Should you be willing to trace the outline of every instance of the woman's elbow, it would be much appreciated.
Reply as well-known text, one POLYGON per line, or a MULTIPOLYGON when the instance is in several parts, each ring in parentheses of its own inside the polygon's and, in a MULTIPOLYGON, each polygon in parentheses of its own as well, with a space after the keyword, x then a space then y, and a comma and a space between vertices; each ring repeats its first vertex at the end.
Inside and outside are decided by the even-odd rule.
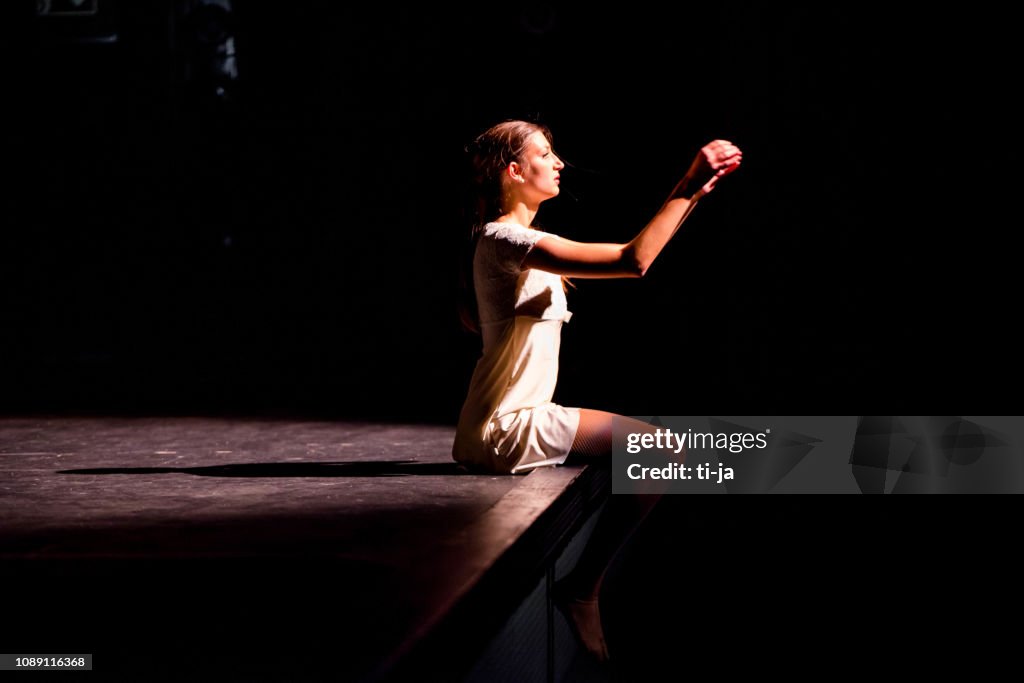
POLYGON ((648 267, 639 264, 633 264, 624 274, 625 278, 638 279, 645 277, 648 267))
POLYGON ((622 250, 622 257, 620 261, 621 270, 624 276, 630 278, 640 278, 644 277, 651 264, 650 262, 639 257, 633 249, 627 248, 622 250))

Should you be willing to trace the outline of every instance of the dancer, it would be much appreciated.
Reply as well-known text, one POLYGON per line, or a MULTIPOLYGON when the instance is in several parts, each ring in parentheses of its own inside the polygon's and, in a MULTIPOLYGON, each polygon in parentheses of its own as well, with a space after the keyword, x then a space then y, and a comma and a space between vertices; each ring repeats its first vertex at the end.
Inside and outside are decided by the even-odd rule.
MULTIPOLYGON (((622 244, 577 242, 531 227, 542 202, 558 196, 564 162, 554 153, 550 131, 541 125, 524 121, 505 121, 480 134, 468 148, 473 178, 471 227, 463 279, 463 298, 459 305, 464 326, 482 335, 482 348, 458 422, 453 450, 455 460, 468 466, 496 473, 522 474, 538 467, 560 465, 571 459, 612 457, 612 420, 629 420, 607 412, 552 403, 557 377, 561 327, 571 318, 566 299, 567 278, 641 278, 694 208, 700 198, 713 190, 720 179, 738 169, 743 153, 729 141, 716 140, 703 147, 653 219, 630 241, 622 244)), ((556 584, 555 599, 583 646, 600 661, 608 658, 597 604, 604 575, 615 555, 658 500, 656 495, 612 495, 573 571, 556 584)), ((637 421, 632 431, 650 431, 650 426, 637 421)))

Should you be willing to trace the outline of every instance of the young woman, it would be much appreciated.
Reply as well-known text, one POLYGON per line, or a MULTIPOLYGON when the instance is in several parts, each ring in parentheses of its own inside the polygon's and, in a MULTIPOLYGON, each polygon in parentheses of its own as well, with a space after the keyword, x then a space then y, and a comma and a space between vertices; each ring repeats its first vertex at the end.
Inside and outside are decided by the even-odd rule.
MULTIPOLYGON (((542 202, 559 195, 560 173, 566 166, 553 150, 550 132, 540 125, 523 121, 505 121, 480 134, 468 148, 473 176, 474 214, 464 282, 463 324, 481 334, 483 345, 458 422, 452 455, 458 463, 492 472, 518 474, 540 467, 564 464, 568 458, 610 458, 612 450, 612 419, 626 419, 603 411, 556 405, 552 400, 557 378, 561 326, 570 319, 565 292, 565 278, 641 278, 702 197, 715 188, 717 182, 740 166, 743 153, 729 141, 716 140, 703 147, 659 211, 631 241, 621 244, 576 242, 531 227, 542 202)), ((600 660, 607 658, 597 602, 604 573, 620 547, 656 502, 657 496, 612 496, 574 570, 556 586, 556 600, 583 646, 600 660)))

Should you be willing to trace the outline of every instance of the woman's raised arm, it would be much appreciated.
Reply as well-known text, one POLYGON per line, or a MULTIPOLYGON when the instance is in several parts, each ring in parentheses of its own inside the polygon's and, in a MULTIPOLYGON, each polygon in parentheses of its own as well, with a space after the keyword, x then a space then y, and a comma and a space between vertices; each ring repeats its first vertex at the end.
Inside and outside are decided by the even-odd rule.
POLYGON ((738 168, 742 160, 742 152, 729 141, 716 140, 703 147, 695 158, 688 171, 650 222, 629 243, 619 244, 578 242, 560 238, 542 238, 523 260, 522 268, 534 268, 566 276, 588 278, 635 278, 642 277, 685 220, 700 197, 713 190, 718 180, 738 168))

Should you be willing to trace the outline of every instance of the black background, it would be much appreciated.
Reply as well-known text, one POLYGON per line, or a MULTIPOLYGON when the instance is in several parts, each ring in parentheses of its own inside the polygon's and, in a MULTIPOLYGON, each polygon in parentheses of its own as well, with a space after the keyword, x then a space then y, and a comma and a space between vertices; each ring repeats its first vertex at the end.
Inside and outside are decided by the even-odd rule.
POLYGON ((1009 221, 995 206, 1009 192, 994 167, 1008 157, 999 94, 1006 90, 1000 40, 966 46, 978 36, 998 36, 1006 18, 981 12, 894 10, 847 2, 811 8, 678 5, 668 9, 570 9, 534 2, 464 10, 419 6, 236 2, 233 22, 239 75, 224 102, 182 76, 182 23, 170 30, 175 4, 121 4, 109 18, 120 36, 115 45, 73 45, 54 39, 54 24, 34 19, 29 2, 4 9, 5 197, 0 270, 2 407, 9 412, 287 413, 455 422, 479 342, 459 329, 455 310, 462 148, 478 131, 502 119, 524 117, 548 124, 566 161, 562 195, 541 208, 539 226, 577 240, 626 241, 645 224, 703 143, 721 136, 745 150, 744 167, 705 200, 644 280, 578 281, 569 303, 576 316, 564 330, 563 362, 556 401, 632 414, 1004 414, 1018 411, 1005 392, 1021 378, 1010 328, 1014 295, 1009 221))

